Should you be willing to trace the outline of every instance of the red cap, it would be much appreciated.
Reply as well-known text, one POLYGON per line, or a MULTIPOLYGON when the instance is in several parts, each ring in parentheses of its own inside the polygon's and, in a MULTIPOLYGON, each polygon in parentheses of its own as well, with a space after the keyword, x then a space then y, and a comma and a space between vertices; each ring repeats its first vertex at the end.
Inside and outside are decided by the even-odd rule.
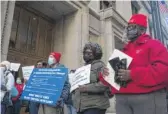
POLYGON ((134 14, 129 21, 128 24, 135 24, 145 27, 147 27, 147 16, 146 16, 142 14, 134 14))
POLYGON ((59 62, 61 57, 61 53, 57 52, 53 52, 49 55, 53 55, 54 57, 57 61, 58 62, 59 62))

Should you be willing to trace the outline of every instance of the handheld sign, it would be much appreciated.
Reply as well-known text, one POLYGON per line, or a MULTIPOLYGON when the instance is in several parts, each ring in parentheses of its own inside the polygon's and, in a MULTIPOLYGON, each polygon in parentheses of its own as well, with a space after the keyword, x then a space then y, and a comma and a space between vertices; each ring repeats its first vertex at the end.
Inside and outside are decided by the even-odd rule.
POLYGON ((22 70, 24 79, 27 79, 28 80, 34 68, 34 66, 24 66, 26 67, 22 67, 22 70))
POLYGON ((79 87, 79 85, 84 85, 90 83, 90 74, 91 64, 78 68, 75 72, 76 73, 70 73, 69 76, 69 81, 71 85, 71 89, 70 90, 71 92, 79 87))
POLYGON ((21 64, 19 63, 12 63, 10 64, 11 66, 11 70, 17 72, 18 71, 21 64))
POLYGON ((65 81, 67 77, 68 71, 68 69, 66 68, 43 68, 39 69, 34 69, 23 92, 21 98, 21 99, 30 101, 37 102, 41 104, 45 104, 55 106, 57 102, 58 99, 60 98, 65 81))

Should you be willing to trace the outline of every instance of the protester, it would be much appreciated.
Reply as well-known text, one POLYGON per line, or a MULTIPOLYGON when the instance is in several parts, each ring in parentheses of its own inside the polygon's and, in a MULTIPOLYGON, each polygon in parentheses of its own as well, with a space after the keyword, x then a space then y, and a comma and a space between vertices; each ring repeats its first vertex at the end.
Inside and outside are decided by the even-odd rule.
POLYGON ((17 76, 19 75, 16 75, 15 86, 18 91, 19 94, 15 97, 12 98, 13 106, 13 112, 10 114, 20 114, 21 106, 21 100, 19 99, 23 91, 24 83, 24 79, 20 77, 17 76))
POLYGON ((1 114, 5 114, 6 113, 6 109, 10 106, 12 106, 11 93, 11 91, 14 86, 14 78, 11 72, 10 71, 10 62, 8 61, 4 61, 0 63, 1 71, 1 80, 2 78, 1 83, 1 114))
MULTIPOLYGON (((146 34, 147 24, 147 18, 145 15, 141 14, 136 14, 131 17, 131 18, 128 23, 127 32, 127 38, 129 39, 129 43, 127 44, 123 50, 123 52, 132 57, 133 58, 132 62, 127 70, 120 69, 118 75, 121 81, 129 81, 126 87, 121 87, 119 91, 112 87, 112 93, 115 94, 116 100, 116 114, 167 114, 166 95, 166 86, 168 79, 167 75, 168 73, 168 53, 166 49, 163 44, 162 44, 157 40, 152 39, 151 36, 150 36, 146 34)), ((103 73, 104 76, 108 76, 109 72, 106 68, 103 73)), ((102 82, 105 84, 103 80, 102 82)))
POLYGON ((105 114, 106 110, 110 105, 109 104, 109 100, 108 96, 106 92, 108 89, 109 88, 100 83, 99 79, 99 75, 105 65, 100 59, 102 58, 102 50, 100 46, 98 44, 94 43, 87 43, 84 48, 83 51, 83 58, 85 62, 85 65, 87 65, 91 64, 90 83, 85 85, 81 86, 72 92, 72 99, 74 107, 77 109, 78 114, 105 114))
MULTIPOLYGON (((38 114, 63 114, 64 106, 64 102, 68 99, 68 95, 70 90, 70 86, 68 82, 68 77, 67 80, 66 80, 63 88, 62 93, 60 97, 55 105, 55 107, 53 106, 44 105, 40 105, 39 112, 38 114)), ((60 62, 61 54, 57 52, 53 52, 49 55, 48 62, 49 68, 53 68, 64 67, 64 65, 60 64, 60 62)))
POLYGON ((47 67, 47 63, 41 60, 39 60, 38 62, 37 60, 37 64, 36 62, 35 68, 46 68, 47 67))
MULTIPOLYGON (((29 102, 29 110, 27 110, 27 113, 29 111, 29 114, 38 114, 39 106, 40 104, 35 102, 31 102, 33 101, 29 102)), ((41 60, 37 61, 37 62, 35 66, 35 68, 46 68, 47 67, 47 63, 41 60)))
MULTIPOLYGON (((11 90, 10 92, 11 98, 11 100, 13 99, 12 98, 17 97, 19 94, 19 92, 15 86, 16 85, 14 85, 11 90)), ((13 106, 14 106, 13 101, 12 103, 13 105, 8 106, 6 110, 6 114, 11 114, 15 113, 13 109, 14 109, 13 106)), ((13 76, 15 81, 16 81, 16 79, 18 76, 18 72, 14 71, 11 69, 10 68, 10 72, 11 72, 13 76)))

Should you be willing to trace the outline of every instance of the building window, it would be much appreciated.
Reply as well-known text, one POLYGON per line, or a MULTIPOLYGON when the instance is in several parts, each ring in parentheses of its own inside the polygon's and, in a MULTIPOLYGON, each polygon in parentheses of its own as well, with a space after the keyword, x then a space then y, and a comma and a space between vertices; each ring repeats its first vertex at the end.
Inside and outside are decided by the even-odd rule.
POLYGON ((100 10, 106 9, 111 7, 115 9, 116 7, 116 1, 100 1, 100 10))
POLYGON ((137 14, 139 11, 139 4, 138 6, 137 2, 133 1, 131 3, 132 10, 132 14, 137 14))

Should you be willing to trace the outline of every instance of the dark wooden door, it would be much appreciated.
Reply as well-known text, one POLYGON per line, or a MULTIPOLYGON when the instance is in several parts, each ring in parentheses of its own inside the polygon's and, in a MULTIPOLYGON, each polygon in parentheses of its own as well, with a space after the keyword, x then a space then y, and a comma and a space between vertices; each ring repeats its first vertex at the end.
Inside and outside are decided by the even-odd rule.
POLYGON ((53 28, 53 23, 43 18, 37 14, 27 9, 26 8, 16 4, 14 12, 12 27, 10 39, 9 48, 7 59, 12 62, 18 62, 22 64, 23 66, 28 65, 33 65, 39 60, 46 60, 49 54, 52 50, 52 46, 53 28))

